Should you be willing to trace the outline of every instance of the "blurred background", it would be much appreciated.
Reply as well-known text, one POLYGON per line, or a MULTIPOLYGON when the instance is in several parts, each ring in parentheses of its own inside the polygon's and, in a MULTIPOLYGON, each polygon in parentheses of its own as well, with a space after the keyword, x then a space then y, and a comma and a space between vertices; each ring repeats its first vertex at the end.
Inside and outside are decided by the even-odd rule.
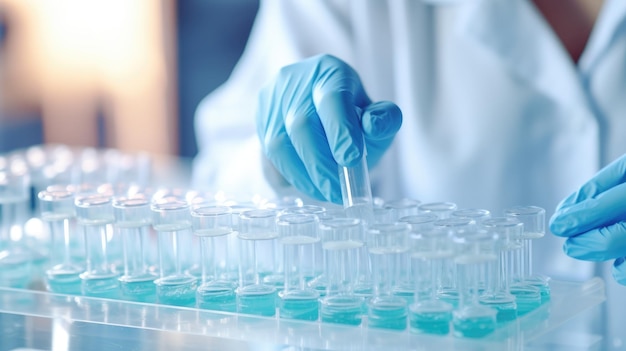
POLYGON ((258 7, 258 0, 0 0, 0 153, 44 143, 110 148, 131 152, 141 151, 192 158, 197 151, 193 125, 195 108, 202 98, 226 80, 243 50, 258 7))

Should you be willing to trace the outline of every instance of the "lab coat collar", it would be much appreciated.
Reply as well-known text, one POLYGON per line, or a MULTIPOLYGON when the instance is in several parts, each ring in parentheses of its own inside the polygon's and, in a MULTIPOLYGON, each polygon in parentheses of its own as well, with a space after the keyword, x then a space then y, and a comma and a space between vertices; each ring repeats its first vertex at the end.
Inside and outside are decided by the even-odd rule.
MULTIPOLYGON (((581 83, 579 69, 572 60, 556 35, 530 0, 476 0, 472 1, 458 1, 458 5, 464 7, 457 27, 459 34, 475 41, 479 46, 497 56, 520 80, 528 82, 547 95, 564 104, 588 101, 581 83)), ((607 3, 598 19, 598 23, 586 50, 584 60, 581 64, 590 65, 606 47, 614 36, 610 36, 606 33, 614 30, 623 20, 626 10, 626 0, 605 0, 607 3)))
POLYGON ((622 0, 603 0, 605 1, 592 32, 587 45, 579 61, 579 67, 581 71, 586 74, 592 71, 602 55, 612 44, 620 34, 626 33, 626 1, 622 0))

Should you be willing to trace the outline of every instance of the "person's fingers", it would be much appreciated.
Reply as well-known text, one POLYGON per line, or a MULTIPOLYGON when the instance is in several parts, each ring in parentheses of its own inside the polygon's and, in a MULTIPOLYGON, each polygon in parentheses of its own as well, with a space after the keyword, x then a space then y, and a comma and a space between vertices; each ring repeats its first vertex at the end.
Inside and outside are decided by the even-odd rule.
POLYGON ((292 144, 290 139, 286 133, 284 133, 274 137, 266 139, 265 147, 266 151, 266 155, 269 159, 288 182, 294 186, 295 188, 312 197, 322 201, 327 199, 318 189, 309 176, 309 172, 292 144))
POLYGON ((626 222, 619 222, 609 226, 591 230, 582 234, 570 237, 565 242, 563 248, 565 253, 569 256, 577 259, 593 261, 603 261, 611 259, 615 259, 623 256, 626 252, 626 222))
POLYGON ((595 197, 599 194, 619 184, 626 182, 626 154, 625 154, 602 169, 591 179, 582 186, 574 193, 565 198, 557 207, 557 210, 567 207, 595 197))
POLYGON ((350 167, 355 165, 359 162, 363 155, 364 140, 357 109, 355 108, 352 95, 347 92, 334 92, 325 95, 316 105, 327 139, 330 150, 337 164, 344 166, 350 167))
POLYGON ((615 280, 620 284, 622 285, 626 285, 626 259, 623 257, 617 258, 614 262, 612 269, 612 275, 615 280))
POLYGON ((626 183, 622 183, 611 188, 601 193, 595 197, 564 208, 559 209, 552 217, 550 221, 550 229, 552 233, 558 236, 571 236, 586 232, 593 229, 607 226, 626 219, 626 211, 623 210, 622 205, 626 196, 626 183))
POLYGON ((276 90, 270 85, 261 91, 259 95, 257 119, 257 130, 264 153, 285 179, 297 189, 306 194, 319 200, 325 200, 325 196, 319 191, 317 187, 311 179, 307 170, 303 162, 291 141, 284 124, 281 108, 277 107, 272 104, 274 100, 272 95, 276 94, 276 90))
POLYGON ((362 113, 361 123, 364 133, 367 150, 367 160, 370 167, 375 166, 382 155, 388 148, 402 124, 402 113, 399 107, 394 103, 386 101, 382 101, 369 104, 362 113))
POLYGON ((306 111, 295 111, 286 116, 285 123, 285 129, 293 146, 307 173, 312 182, 325 199, 337 203, 341 203, 340 186, 336 163, 331 152, 329 145, 326 141, 327 136, 319 118, 315 110, 312 108, 306 111))
POLYGON ((338 164, 344 166, 354 166, 361 158, 363 154, 363 132, 361 127, 359 111, 371 103, 356 72, 350 66, 334 57, 325 55, 318 63, 318 76, 314 84, 312 94, 314 104, 325 132, 332 155, 338 164))

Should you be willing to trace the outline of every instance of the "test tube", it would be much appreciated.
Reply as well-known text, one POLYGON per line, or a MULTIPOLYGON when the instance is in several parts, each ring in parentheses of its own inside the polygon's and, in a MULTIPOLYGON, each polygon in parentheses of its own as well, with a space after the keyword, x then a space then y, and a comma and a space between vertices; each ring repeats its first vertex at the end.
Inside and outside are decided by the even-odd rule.
MULTIPOLYGON (((225 280, 229 280, 239 282, 239 273, 240 263, 238 258, 241 250, 240 245, 240 239, 238 238, 238 234, 240 215, 244 212, 259 209, 253 203, 247 202, 225 202, 218 205, 227 206, 232 210, 232 224, 236 234, 228 236, 228 252, 237 253, 230 256, 226 264, 225 280)), ((275 274, 282 273, 282 267, 276 265, 282 265, 279 259, 275 258, 273 262, 272 272, 275 274)))
POLYGON ((402 266, 407 263, 408 251, 408 243, 410 228, 408 224, 397 222, 396 223, 378 224, 370 225, 367 230, 366 239, 371 265, 374 290, 374 296, 368 303, 368 326, 372 327, 399 330, 404 330, 407 326, 407 305, 406 300, 393 294, 393 288, 400 281, 402 274, 408 269, 402 266))
POLYGON ((276 225, 277 211, 265 209, 246 211, 239 215, 239 230, 238 235, 240 251, 239 270, 239 286, 236 291, 237 297, 237 311, 241 313, 269 316, 274 316, 276 312, 276 287, 265 283, 263 277, 269 274, 272 268, 275 255, 275 242, 278 236, 276 225))
POLYGON ((284 214, 279 216, 277 222, 279 241, 282 246, 284 262, 284 290, 279 292, 280 304, 279 309, 281 318, 305 320, 314 321, 318 319, 319 311, 318 303, 319 293, 307 285, 314 267, 314 257, 315 245, 319 243, 317 231, 319 221, 315 214, 284 214))
POLYGON ((72 259, 71 244, 75 233, 72 233, 71 220, 75 218, 74 193, 64 187, 59 187, 55 189, 39 191, 38 196, 41 212, 41 220, 47 224, 51 237, 50 255, 48 267, 45 273, 46 289, 51 292, 66 294, 73 294, 77 295, 81 294, 81 284, 80 274, 84 271, 84 267, 76 262, 72 259))
POLYGON ((444 219, 450 217, 450 214, 457 209, 457 204, 450 202, 434 202, 430 203, 425 203, 420 205, 419 208, 420 213, 432 213, 438 216, 439 219, 444 219))
POLYGON ((193 219, 193 226, 194 234, 200 238, 202 257, 202 283, 198 288, 196 295, 196 303, 198 308, 232 312, 236 312, 236 299, 235 290, 237 285, 235 281, 228 278, 227 263, 232 253, 229 249, 229 236, 234 234, 232 223, 232 210, 226 206, 216 206, 203 203, 193 206, 191 214, 193 219))
POLYGON ((395 216, 395 212, 391 209, 392 208, 375 206, 373 209, 373 223, 391 223, 395 221, 396 217, 395 216))
MULTIPOLYGON (((427 294, 427 290, 416 290, 416 279, 421 280, 424 279, 414 272, 414 269, 420 269, 421 265, 418 267, 413 267, 410 257, 407 257, 408 262, 402 264, 402 267, 406 267, 406 271, 402 273, 401 280, 394 288, 394 295, 402 297, 406 299, 408 304, 413 303, 416 299, 415 294, 427 294)), ((416 236, 420 236, 425 232, 429 232, 433 230, 434 226, 434 222, 438 219, 436 215, 429 213, 421 214, 406 216, 399 219, 398 222, 407 223, 410 227, 410 237, 416 236)), ((429 285, 422 286, 423 289, 427 289, 429 285)), ((411 245, 411 240, 408 241, 411 245)))
MULTIPOLYGON (((322 248, 319 241, 313 245, 313 249, 310 253, 313 264, 308 271, 305 272, 309 286, 315 289, 322 297, 325 293, 326 287, 326 283, 324 275, 324 256, 322 248)), ((304 205, 300 206, 293 206, 286 208, 281 211, 281 214, 311 214, 316 216, 321 221, 345 214, 341 208, 337 211, 328 211, 325 207, 317 205, 304 205)), ((282 255, 282 250, 284 246, 280 245, 277 255, 282 255)))
MULTIPOLYGON (((439 273, 439 279, 438 298, 451 304, 456 308, 459 301, 459 293, 457 285, 457 278, 456 265, 452 256, 448 259, 444 259, 442 263, 442 269, 439 273)), ((452 217, 448 218, 439 219, 433 224, 436 232, 442 237, 441 240, 451 240, 456 237, 462 237, 466 235, 470 235, 475 229, 475 223, 472 219, 452 217)))
POLYGON ((159 278, 155 281, 157 292, 157 303, 182 306, 195 306, 195 298, 197 286, 197 278, 189 274, 191 263, 186 253, 192 248, 192 222, 188 202, 183 198, 171 195, 153 200, 151 204, 152 218, 152 225, 158 236, 159 266, 159 278))
POLYGON ((521 237, 522 241, 522 245, 520 261, 521 270, 519 280, 523 283, 529 284, 540 289, 542 303, 550 300, 550 295, 549 278, 544 276, 533 273, 532 252, 532 245, 533 241, 542 238, 545 234, 545 209, 535 206, 516 206, 505 210, 505 215, 508 217, 516 218, 522 222, 524 226, 523 233, 521 237))
POLYGON ((419 212, 419 208, 420 202, 416 200, 407 198, 403 198, 401 199, 395 200, 385 203, 384 207, 389 209, 393 212, 392 217, 393 220, 397 220, 401 218, 406 216, 417 215, 419 212))
POLYGON ((488 231, 478 230, 469 234, 457 232, 453 239, 456 247, 455 262, 457 269, 457 283, 459 291, 459 307, 453 313, 454 335, 460 337, 482 337, 494 331, 496 327, 498 311, 491 307, 480 304, 479 299, 480 294, 479 287, 481 278, 487 270, 488 263, 497 262, 497 257, 495 248, 497 237, 488 231))
POLYGON ((144 302, 156 302, 156 288, 154 281, 158 278, 150 269, 149 260, 149 250, 151 218, 150 201, 146 195, 138 193, 132 196, 115 198, 113 204, 115 220, 115 228, 123 243, 124 274, 119 279, 122 294, 122 298, 133 301, 144 302))
POLYGON ((439 285, 439 279, 445 265, 455 254, 448 236, 442 236, 440 231, 434 229, 433 221, 437 218, 434 214, 422 214, 403 218, 408 218, 422 216, 424 220, 413 220, 409 242, 411 261, 411 269, 414 276, 413 281, 415 285, 414 300, 409 306, 409 323, 411 332, 440 335, 449 335, 452 316, 453 305, 438 298, 439 285))
POLYGON ((499 257, 497 267, 491 267, 490 283, 481 298, 481 303, 490 305, 499 310, 498 318, 500 322, 513 319, 517 316, 521 316, 538 307, 541 303, 541 298, 539 289, 530 285, 520 283, 512 285, 513 277, 519 275, 516 273, 515 260, 518 255, 517 251, 521 250, 520 240, 523 230, 523 223, 516 218, 508 217, 494 217, 483 222, 482 227, 499 237, 498 245, 499 249, 499 257), (510 297, 514 296, 514 302, 510 297))
POLYGON ((89 195, 76 197, 75 202, 77 222, 83 231, 86 251, 86 270, 80 276, 82 280, 82 294, 88 296, 112 298, 120 298, 118 275, 111 264, 109 254, 109 241, 112 237, 114 217, 111 197, 103 194, 93 194, 89 195))
POLYGON ((364 302, 363 298, 354 294, 355 285, 358 280, 359 266, 367 263, 361 261, 361 249, 365 246, 363 228, 359 219, 349 218, 335 218, 319 223, 319 233, 325 257, 325 274, 327 281, 325 296, 321 300, 321 309, 320 314, 322 322, 352 325, 360 325, 362 321, 362 307, 364 302))
POLYGON ((451 213, 451 217, 469 218, 473 220, 477 226, 480 226, 484 220, 491 218, 491 212, 485 209, 471 208, 463 209, 456 210, 451 213))
POLYGON ((353 167, 349 167, 339 166, 339 175, 342 193, 343 205, 346 212, 346 216, 352 218, 358 218, 366 224, 372 221, 373 213, 372 214, 373 202, 365 149, 360 163, 353 167))
POLYGON ((33 257, 32 252, 26 247, 23 236, 23 224, 25 220, 25 213, 29 199, 30 183, 30 178, 25 165, 20 162, 15 162, 8 158, 0 157, 0 286, 5 286, 17 288, 26 288, 30 281, 32 268, 31 261, 33 257))

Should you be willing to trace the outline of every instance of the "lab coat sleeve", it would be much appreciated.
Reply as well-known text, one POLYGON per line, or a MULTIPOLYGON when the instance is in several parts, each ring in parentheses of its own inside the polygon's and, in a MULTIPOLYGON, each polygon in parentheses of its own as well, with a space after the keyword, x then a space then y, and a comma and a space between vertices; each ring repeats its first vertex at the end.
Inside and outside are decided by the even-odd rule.
POLYGON ((195 129, 199 152, 194 161, 193 172, 193 185, 196 189, 208 191, 223 191, 238 198, 259 195, 266 197, 274 197, 277 191, 288 189, 284 180, 263 157, 255 126, 255 116, 258 92, 282 67, 318 53, 330 53, 350 62, 351 44, 350 3, 343 1, 315 1, 270 0, 262 1, 244 52, 227 82, 203 99, 196 110, 195 129))

